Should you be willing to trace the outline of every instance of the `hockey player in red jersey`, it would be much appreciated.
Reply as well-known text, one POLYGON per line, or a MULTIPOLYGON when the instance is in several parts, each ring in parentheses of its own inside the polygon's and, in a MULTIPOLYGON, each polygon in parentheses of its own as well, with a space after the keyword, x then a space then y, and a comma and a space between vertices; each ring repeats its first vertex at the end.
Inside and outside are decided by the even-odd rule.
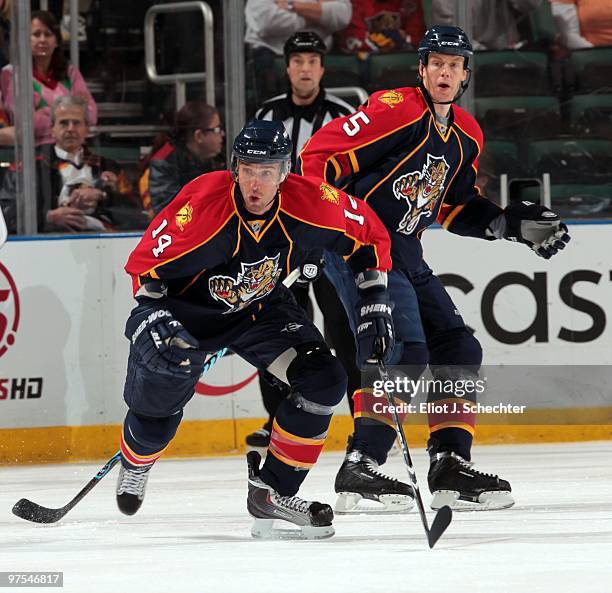
MULTIPOLYGON (((419 45, 419 87, 375 92, 355 114, 332 121, 312 137, 302 151, 297 169, 304 175, 321 178, 367 201, 388 228, 392 242, 393 269, 389 275, 389 293, 393 301, 396 345, 392 363, 411 366, 411 374, 418 377, 428 363, 435 379, 456 381, 477 376, 482 360, 482 349, 476 338, 469 332, 446 290, 424 261, 419 235, 436 220, 452 233, 489 240, 504 239, 524 243, 545 259, 555 254, 570 240, 566 226, 546 207, 523 202, 510 204, 504 211, 481 194, 475 184, 483 137, 480 127, 470 114, 454 104, 469 82, 472 47, 465 33, 457 27, 435 26, 428 30, 419 45)), ((431 462, 428 479, 434 509, 446 504, 454 508, 506 508, 514 503, 508 481, 475 470, 470 462, 476 414, 447 405, 448 413, 429 413, 430 438, 427 444, 431 462)), ((363 511, 363 498, 377 503, 376 510, 405 511, 411 507, 411 499, 403 494, 406 486, 376 470, 384 462, 396 435, 389 414, 374 412, 372 393, 367 384, 354 395, 356 428, 334 486, 339 495, 337 512, 363 511)), ((348 310, 356 295, 343 279, 346 272, 341 261, 331 257, 326 269, 348 310)), ((450 395, 429 390, 428 401, 442 403, 450 395)), ((437 411, 445 406, 428 406, 437 411)))
POLYGON ((394 345, 390 302, 386 296, 386 270, 391 267, 389 234, 368 205, 321 181, 289 174, 291 142, 281 122, 253 121, 244 128, 233 144, 232 170, 205 174, 187 184, 155 218, 127 262, 126 270, 132 277, 137 305, 127 321, 126 335, 131 341, 124 398, 129 407, 121 439, 122 465, 117 487, 117 504, 124 514, 134 514, 141 506, 150 469, 176 433, 186 404, 192 398, 206 355, 226 346, 250 363, 289 385, 291 393, 278 409, 273 425, 267 458, 261 469, 259 453, 248 454, 249 476, 248 510, 256 519, 252 534, 259 537, 273 537, 272 520, 282 518, 299 526, 301 537, 325 538, 333 534, 331 506, 298 498, 295 494, 323 447, 334 406, 340 402, 346 389, 346 374, 320 334, 281 282, 289 272, 303 263, 310 250, 324 248, 347 257, 355 272, 362 314, 357 351, 363 361, 381 353, 388 359, 394 345))

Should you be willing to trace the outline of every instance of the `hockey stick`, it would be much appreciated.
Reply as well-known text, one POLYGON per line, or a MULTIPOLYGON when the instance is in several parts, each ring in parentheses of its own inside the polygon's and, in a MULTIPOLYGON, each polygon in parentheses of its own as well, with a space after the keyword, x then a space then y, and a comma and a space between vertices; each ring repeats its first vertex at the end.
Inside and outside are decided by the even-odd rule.
POLYGON ((100 480, 119 462, 121 457, 120 452, 117 452, 98 472, 73 499, 64 506, 56 509, 44 507, 27 499, 23 498, 16 503, 12 509, 13 514, 21 518, 32 522, 41 523, 53 523, 58 521, 62 518, 95 487, 100 480))
MULTIPOLYGON (((64 506, 56 509, 42 506, 25 498, 20 499, 12 508, 13 514, 25 520, 38 523, 54 523, 61 519, 96 486, 99 481, 121 460, 121 453, 117 451, 98 472, 73 499, 64 506)), ((204 364, 202 368, 202 375, 208 372, 227 352, 229 348, 222 348, 211 356, 204 364)), ((300 268, 298 267, 291 272, 285 279, 282 284, 289 288, 297 279, 300 275, 300 268)))
MULTIPOLYGON (((445 505, 440 508, 436 514, 430 529, 427 519, 417 480, 416 473, 411 458, 407 442, 401 421, 398 414, 393 394, 386 390, 384 391, 392 413, 406 466, 415 495, 416 501, 422 524, 426 533, 430 550, 436 543, 451 523, 452 517, 452 511, 450 507, 445 505)), ((381 357, 378 357, 378 365, 381 378, 384 385, 390 380, 386 367, 381 357)))

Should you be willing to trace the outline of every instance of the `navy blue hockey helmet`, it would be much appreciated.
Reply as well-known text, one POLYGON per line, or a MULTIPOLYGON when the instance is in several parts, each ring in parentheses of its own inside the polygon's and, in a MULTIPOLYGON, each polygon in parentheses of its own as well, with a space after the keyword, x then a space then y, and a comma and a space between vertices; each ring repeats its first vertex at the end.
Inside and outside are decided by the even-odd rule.
MULTIPOLYGON (((449 104, 458 100, 468 87, 470 81, 471 71, 469 67, 469 63, 470 59, 473 55, 473 47, 467 35, 461 28, 455 26, 435 25, 428 29, 418 47, 418 53, 420 62, 426 66, 428 62, 429 53, 435 53, 460 56, 464 57, 464 69, 468 71, 466 80, 462 82, 460 90, 452 101, 442 102, 440 104, 449 104)), ((418 76, 419 82, 422 83, 420 75, 418 76)))
POLYGON ((419 44, 418 51, 420 61, 426 65, 430 53, 437 53, 464 56, 464 67, 468 69, 469 60, 473 55, 473 47, 467 35, 461 28, 453 26, 435 25, 428 29, 419 44))
POLYGON ((241 131, 235 139, 233 144, 231 170, 236 178, 238 161, 260 164, 281 163, 281 178, 284 180, 290 170, 291 164, 292 142, 282 122, 262 120, 251 120, 241 131))
POLYGON ((327 48, 324 42, 319 35, 311 31, 301 31, 297 32, 287 39, 284 45, 284 54, 287 64, 292 54, 301 52, 316 53, 321 56, 321 62, 323 62, 323 57, 327 52, 327 48))

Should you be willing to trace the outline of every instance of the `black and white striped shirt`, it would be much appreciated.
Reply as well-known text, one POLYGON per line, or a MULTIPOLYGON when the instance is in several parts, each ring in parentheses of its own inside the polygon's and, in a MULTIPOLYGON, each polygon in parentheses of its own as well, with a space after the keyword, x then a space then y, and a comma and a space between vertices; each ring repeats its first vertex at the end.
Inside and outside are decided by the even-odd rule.
POLYGON ((291 97, 291 91, 270 99, 263 103, 262 107, 255 114, 255 119, 282 121, 293 142, 293 150, 291 160, 292 166, 290 170, 294 171, 297 156, 308 139, 323 126, 336 117, 344 116, 356 112, 352 106, 339 98, 321 89, 314 102, 306 106, 299 106, 294 104, 291 97))

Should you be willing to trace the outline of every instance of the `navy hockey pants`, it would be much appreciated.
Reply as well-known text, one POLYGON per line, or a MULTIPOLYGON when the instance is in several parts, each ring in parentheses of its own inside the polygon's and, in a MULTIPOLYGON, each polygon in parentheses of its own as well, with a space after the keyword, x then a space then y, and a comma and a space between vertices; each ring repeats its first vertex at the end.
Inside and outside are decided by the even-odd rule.
MULTIPOLYGON (((439 279, 423 260, 417 269, 409 272, 401 269, 392 269, 388 275, 388 293, 394 304, 393 317, 396 335, 396 344, 390 365, 405 365, 411 378, 417 379, 428 364, 456 368, 468 366, 477 372, 482 359, 480 344, 466 328, 463 320, 450 296, 439 279)), ((373 457, 383 464, 395 438, 395 432, 390 423, 386 424, 372 420, 371 416, 367 418, 356 418, 353 447, 373 457)), ((356 306, 358 295, 352 271, 340 256, 326 253, 325 272, 337 291, 346 310, 353 333, 357 325, 356 306)), ((469 460, 472 437, 471 431, 453 427, 436 430, 430 417, 431 434, 441 443, 439 450, 453 450, 469 460)), ((368 372, 363 374, 366 382, 371 382, 372 373, 368 372)))

